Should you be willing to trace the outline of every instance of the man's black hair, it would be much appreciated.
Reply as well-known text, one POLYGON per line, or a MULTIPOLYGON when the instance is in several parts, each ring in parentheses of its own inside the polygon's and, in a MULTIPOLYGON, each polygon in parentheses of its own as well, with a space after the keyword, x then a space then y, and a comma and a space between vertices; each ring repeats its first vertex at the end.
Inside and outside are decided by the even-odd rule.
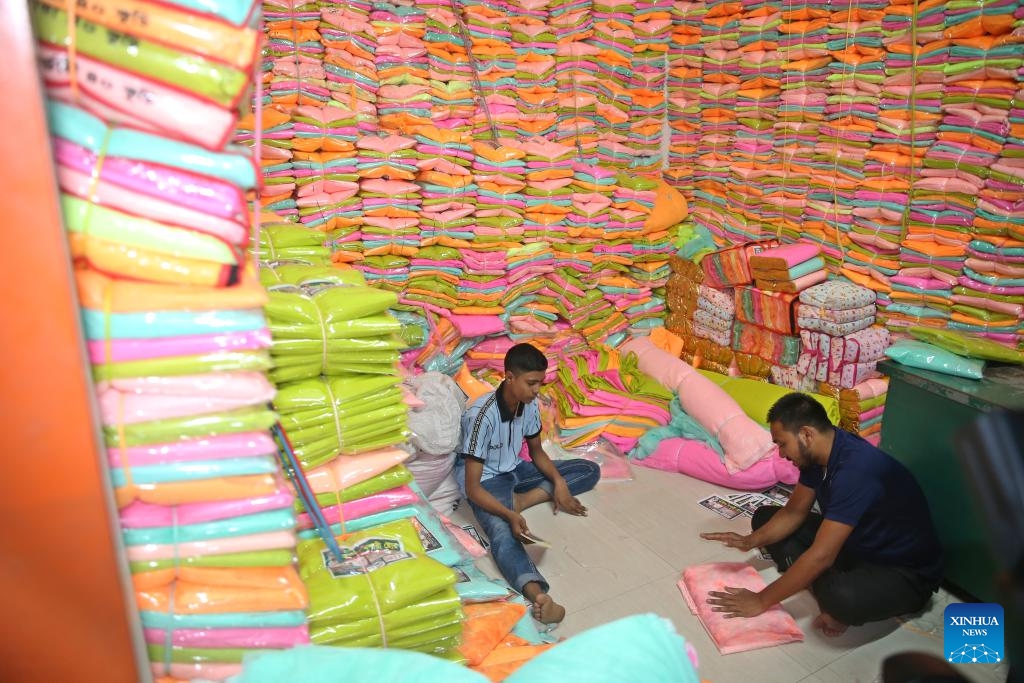
POLYGON ((796 434, 802 426, 810 426, 821 432, 829 430, 832 426, 825 409, 818 401, 806 394, 794 392, 779 399, 768 411, 767 420, 769 424, 779 422, 786 431, 796 434))
POLYGON ((504 369, 506 373, 545 372, 548 367, 548 361, 545 355, 535 347, 527 343, 520 343, 510 348, 507 352, 504 359, 504 369))

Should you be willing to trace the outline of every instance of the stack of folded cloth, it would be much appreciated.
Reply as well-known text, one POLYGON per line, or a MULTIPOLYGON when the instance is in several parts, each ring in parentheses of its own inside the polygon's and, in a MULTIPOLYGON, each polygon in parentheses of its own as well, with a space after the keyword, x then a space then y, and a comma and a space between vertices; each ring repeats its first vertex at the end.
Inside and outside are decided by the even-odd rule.
POLYGON ((882 421, 888 388, 888 378, 883 376, 861 381, 851 388, 840 388, 831 384, 821 383, 811 389, 825 395, 838 398, 840 413, 839 426, 849 431, 856 433, 876 445, 880 442, 882 421))
POLYGON ((520 15, 510 18, 512 38, 511 44, 515 55, 515 78, 517 90, 516 102, 520 115, 518 126, 521 135, 542 135, 553 138, 558 125, 558 114, 560 101, 556 79, 556 63, 555 52, 557 44, 554 35, 546 25, 526 15, 520 15))
POLYGON ((740 80, 739 18, 740 4, 729 2, 711 2, 708 6, 700 42, 704 51, 703 68, 704 81, 700 97, 702 132, 696 169, 702 177, 695 195, 698 210, 696 216, 704 215, 703 222, 718 238, 728 243, 737 243, 750 239, 745 220, 736 210, 729 195, 731 170, 735 162, 737 119, 736 107, 740 80))
POLYGON ((817 245, 805 242, 799 242, 766 250, 750 257, 749 264, 752 276, 757 287, 768 291, 792 293, 798 293, 813 285, 823 282, 827 277, 824 261, 817 245))
MULTIPOLYGON (((471 42, 465 49, 471 49, 478 69, 478 77, 485 92, 475 94, 482 98, 485 94, 491 121, 483 110, 476 110, 471 119, 472 131, 475 137, 488 133, 490 122, 494 123, 503 135, 514 136, 518 134, 515 120, 516 72, 515 54, 511 45, 511 31, 508 13, 501 10, 499 4, 490 0, 480 0, 460 5, 461 16, 471 42)), ((455 27, 460 36, 462 31, 455 27)))
POLYGON ((476 208, 477 188, 470 169, 474 156, 471 138, 464 132, 432 126, 421 126, 416 130, 418 169, 417 182, 421 189, 423 211, 422 218, 425 222, 420 229, 426 228, 425 234, 421 232, 421 243, 426 246, 437 244, 452 246, 464 244, 475 235, 475 223, 471 219, 476 208))
POLYGON ((502 301, 506 297, 508 286, 508 279, 503 272, 497 272, 503 262, 503 254, 499 251, 468 250, 462 253, 463 269, 457 287, 456 304, 453 310, 455 313, 475 315, 498 315, 504 312, 502 301))
POLYGON ((819 382, 824 382, 840 388, 848 389, 865 380, 877 376, 876 367, 878 360, 884 358, 886 348, 890 345, 890 336, 886 327, 872 326, 843 336, 836 336, 804 329, 800 333, 802 349, 797 368, 800 373, 819 382))
POLYGON ((362 238, 365 256, 390 254, 408 257, 413 256, 420 245, 420 215, 423 200, 420 187, 415 181, 418 177, 416 161, 415 141, 408 137, 390 135, 383 137, 364 136, 359 142, 359 181, 363 212, 362 238))
POLYGON ((953 306, 949 327, 968 334, 982 336, 1009 346, 1019 346, 1022 340, 1024 313, 1024 241, 1010 237, 999 237, 978 234, 969 244, 963 272, 953 290, 953 306))
POLYGON ((253 147, 260 160, 260 171, 263 178, 263 188, 260 194, 260 205, 264 210, 273 212, 282 217, 293 217, 299 214, 294 198, 296 186, 293 162, 292 139, 294 134, 291 116, 271 106, 261 108, 259 115, 261 128, 259 149, 255 150, 257 112, 251 112, 240 119, 237 125, 237 131, 233 139, 235 143, 253 147))
POLYGON ((394 293, 367 286, 359 271, 301 267, 292 267, 295 272, 277 273, 280 283, 271 287, 266 310, 274 342, 271 353, 275 366, 271 377, 279 383, 315 378, 322 374, 335 375, 361 372, 370 373, 387 373, 397 361, 404 343, 398 335, 400 324, 386 311, 398 301, 394 293))
POLYGON ((261 307, 266 294, 250 277, 233 287, 215 288, 112 279, 95 271, 84 269, 76 271, 89 355, 94 367, 98 403, 128 559, 154 674, 220 680, 239 671, 246 650, 290 647, 308 642, 305 620, 306 594, 291 560, 295 548, 293 499, 275 458, 276 447, 267 430, 276 421, 267 404, 275 392, 263 373, 271 365, 266 350, 270 341, 261 307))
POLYGON ((958 272, 950 272, 953 268, 952 264, 941 265, 934 262, 916 263, 910 262, 896 274, 889 278, 890 288, 889 301, 879 319, 891 330, 896 330, 914 325, 921 325, 935 327, 945 327, 950 320, 952 309, 952 289, 957 280, 958 272))
POLYGON ((830 65, 829 92, 816 148, 819 161, 818 172, 812 177, 807 210, 808 216, 813 216, 816 230, 808 236, 820 245, 830 269, 837 270, 842 262, 842 254, 853 237, 854 216, 858 209, 854 194, 863 179, 869 143, 877 125, 885 51, 882 40, 881 21, 886 0, 860 3, 853 7, 837 9, 831 16, 827 31, 834 59, 830 65))
POLYGON ((47 112, 58 144, 58 161, 61 167, 61 202, 73 257, 81 263, 116 277, 216 287, 237 284, 246 264, 243 250, 248 240, 249 223, 241 186, 251 187, 255 180, 251 160, 239 154, 213 152, 150 134, 137 134, 128 129, 108 129, 107 124, 81 110, 50 101, 47 112), (139 149, 142 143, 152 144, 156 151, 139 149), (135 178, 144 173, 144 182, 135 178))
POLYGON ((322 106, 330 100, 330 93, 327 86, 324 64, 325 49, 319 32, 320 14, 318 3, 312 2, 287 3, 276 0, 264 1, 265 32, 267 40, 263 50, 264 66, 263 80, 265 93, 264 102, 289 107, 297 105, 322 106))
POLYGON ((609 223, 606 229, 606 239, 625 238, 637 238, 641 233, 654 205, 657 183, 652 178, 622 173, 618 176, 611 195, 612 203, 609 223))
POLYGON ((692 334, 697 337, 703 338, 724 347, 731 347, 733 324, 736 318, 736 307, 733 292, 728 289, 718 289, 702 284, 697 286, 698 295, 693 316, 692 334))
POLYGON ((432 97, 430 93, 427 50, 424 41, 426 30, 426 15, 423 9, 411 4, 375 2, 369 19, 377 42, 374 54, 374 60, 379 86, 376 105, 381 130, 405 135, 419 126, 430 124, 432 97))
MULTIPOLYGON (((301 463, 307 470, 327 463, 341 456, 345 457, 386 447, 402 441, 405 433, 407 409, 398 386, 400 380, 396 374, 366 374, 357 369, 344 374, 290 382, 280 387, 275 403, 283 425, 301 463)), ((364 364, 371 373, 374 369, 371 364, 364 364)))
POLYGON ((443 371, 453 375, 462 365, 464 354, 470 345, 466 345, 460 333, 449 317, 432 313, 428 310, 423 312, 427 328, 427 334, 425 342, 417 352, 403 355, 403 366, 410 369, 414 366, 430 371, 443 371))
POLYGON ((605 168, 591 161, 577 159, 572 165, 573 179, 569 186, 572 191, 572 211, 564 218, 568 237, 595 240, 605 239, 610 228, 612 204, 612 195, 617 185, 617 174, 613 169, 605 168))
MULTIPOLYGON (((599 68, 593 57, 601 52, 599 47, 580 41, 565 40, 556 43, 556 86, 559 99, 558 128, 553 138, 557 142, 575 146, 580 156, 595 159, 598 139, 598 98, 596 90, 599 68)), ((557 36, 557 28, 551 29, 557 36)))
MULTIPOLYGON (((562 30, 557 23, 562 17, 556 14, 557 10, 552 9, 550 28, 557 40, 555 56, 556 66, 555 82, 559 99, 558 127, 552 139, 560 143, 575 146, 579 155, 595 159, 598 139, 598 97, 596 86, 599 76, 599 66, 594 57, 600 53, 600 48, 569 36, 562 37, 562 30)), ((589 22, 593 19, 589 8, 590 0, 583 2, 574 2, 573 18, 589 22)))
POLYGON ((747 285, 743 285, 735 287, 735 316, 739 321, 758 325, 783 335, 796 335, 796 302, 799 294, 792 293, 768 291, 747 285))
MULTIPOLYGON (((362 256, 356 264, 357 268, 368 282, 374 286, 403 296, 408 284, 410 269, 410 259, 406 257, 385 254, 373 256, 362 256)), ((401 301, 395 308, 419 311, 423 307, 418 304, 408 304, 401 301)), ((336 258, 341 252, 335 252, 332 256, 336 258)))
POLYGON ((554 251, 544 242, 531 242, 507 250, 504 255, 506 264, 505 275, 508 281, 508 286, 502 304, 508 312, 514 312, 522 305, 536 299, 534 293, 545 286, 545 275, 554 270, 554 251))
POLYGON ((459 289, 460 295, 457 310, 466 313, 497 314, 502 312, 504 306, 529 289, 528 284, 538 290, 544 283, 540 280, 528 283, 520 281, 514 292, 510 280, 508 252, 520 246, 522 242, 525 204, 522 191, 525 187, 523 152, 513 140, 504 140, 497 143, 473 141, 474 157, 472 163, 473 178, 476 189, 476 209, 470 218, 473 231, 469 241, 459 246, 465 266, 465 273, 459 289))
POLYGON ((625 452, 633 448, 638 440, 648 429, 667 424, 669 419, 668 405, 672 397, 671 393, 636 367, 636 357, 632 354, 621 356, 613 350, 590 350, 577 354, 562 354, 555 381, 545 390, 556 407, 555 425, 559 442, 568 447, 587 443, 603 436, 625 452))
POLYGON ((357 124, 357 118, 352 112, 335 107, 300 106, 292 114, 293 138, 291 142, 294 157, 292 174, 297 188, 295 200, 301 224, 321 231, 344 230, 349 242, 357 242, 360 234, 358 230, 362 209, 357 172, 358 164, 355 142, 362 132, 357 124))
POLYGON ((426 31, 424 36, 427 52, 431 97, 431 115, 435 125, 446 128, 461 126, 468 127, 468 119, 472 117, 476 107, 472 85, 472 74, 466 48, 459 32, 453 29, 457 26, 451 3, 446 0, 427 0, 418 4, 426 13, 426 31))
POLYGON ((716 251, 705 256, 701 260, 701 265, 704 275, 704 284, 718 288, 727 288, 753 282, 749 262, 750 257, 779 245, 778 240, 763 240, 753 242, 738 244, 716 251))
POLYGON ((629 324, 630 333, 642 334, 654 327, 663 327, 666 308, 664 297, 652 295, 650 288, 639 284, 630 278, 622 276, 607 276, 597 280, 597 286, 604 294, 625 317, 629 324))
POLYGON ((873 326, 875 315, 874 293, 868 289, 839 279, 809 288, 800 294, 800 302, 797 306, 797 323, 803 348, 797 368, 804 377, 814 381, 827 383, 839 388, 848 389, 866 379, 876 376, 875 367, 889 345, 889 333, 885 328, 873 326))
POLYGON ((693 337, 693 315, 698 308, 699 286, 703 280, 704 274, 699 263, 676 254, 670 258, 671 276, 666 285, 666 302, 669 312, 665 320, 665 327, 683 339, 684 343, 693 337))
POLYGON ((377 125, 377 96, 380 86, 375 60, 377 42, 376 31, 369 21, 370 3, 359 0, 342 4, 324 3, 320 5, 320 21, 319 30, 324 48, 324 66, 327 76, 327 88, 333 101, 357 115, 360 126, 370 126, 375 130, 377 125))
POLYGON ((678 1, 672 7, 672 29, 668 52, 667 98, 667 120, 670 129, 668 143, 668 168, 663 171, 664 177, 690 199, 693 185, 693 167, 700 135, 700 118, 699 95, 702 78, 700 44, 701 27, 700 17, 706 10, 705 3, 678 1))
POLYGON ((566 321, 590 343, 594 343, 616 333, 621 332, 628 326, 628 321, 605 297, 600 289, 587 287, 570 267, 562 267, 549 274, 547 288, 555 308, 561 318, 566 321))
MULTIPOLYGON (((261 308, 267 298, 243 252, 251 237, 245 194, 257 185, 252 159, 197 128, 186 136, 171 132, 182 120, 172 118, 144 128, 124 127, 71 106, 47 101, 55 161, 89 359, 113 492, 153 675, 221 680, 240 672, 243 654, 252 650, 290 647, 308 642, 303 611, 308 601, 293 562, 295 520, 269 429, 276 419, 268 404, 275 390, 264 374, 270 366, 268 328, 261 308)), ((178 18, 202 33, 202 40, 185 41, 174 31, 159 36, 172 64, 163 76, 182 81, 182 88, 207 88, 211 72, 186 76, 179 69, 205 69, 206 57, 226 48, 208 32, 244 24, 246 17, 192 13, 178 18)), ((152 26, 118 27, 118 46, 132 45, 132 53, 106 52, 111 65, 104 78, 116 81, 140 55, 154 55, 152 26)), ((106 42, 113 33, 79 15, 78 64, 83 83, 91 82, 97 63, 91 62, 89 37, 106 42)), ((36 17, 37 36, 51 46, 56 12, 36 17)), ((224 66, 222 87, 245 90, 251 83, 243 71, 235 79, 224 66)))
POLYGON ((519 145, 525 154, 526 167, 525 176, 527 184, 523 191, 525 198, 526 236, 530 234, 530 226, 543 226, 545 236, 550 235, 557 238, 565 235, 564 219, 573 211, 573 192, 570 186, 574 179, 573 162, 574 148, 539 138, 533 138, 519 145))
POLYGON ((777 193, 784 202, 783 215, 777 219, 777 225, 787 237, 795 238, 794 229, 803 234, 807 212, 810 183, 815 171, 812 164, 828 97, 828 84, 825 79, 832 59, 829 52, 827 27, 829 22, 826 7, 812 9, 809 2, 783 7, 779 29, 779 54, 783 61, 780 82, 780 105, 773 129, 776 137, 776 146, 781 158, 781 186, 777 193))
POLYGON ((633 57, 636 47, 633 5, 618 5, 614 0, 595 0, 593 7, 594 35, 588 42, 601 50, 595 57, 599 67, 599 79, 594 92, 602 103, 597 109, 599 116, 598 131, 597 157, 603 165, 614 168, 627 168, 631 161, 631 150, 623 144, 627 141, 629 132, 631 97, 629 89, 629 74, 633 66, 633 57))
POLYGON ((331 249, 324 245, 324 237, 321 233, 285 222, 276 222, 262 225, 256 247, 256 254, 260 261, 275 263, 303 263, 309 265, 327 265, 331 263, 331 249))
POLYGON ((749 1, 743 3, 743 12, 740 18, 738 35, 740 83, 737 93, 737 109, 736 150, 730 179, 733 208, 741 214, 747 225, 746 234, 759 235, 772 230, 768 221, 779 210, 764 198, 769 188, 768 179, 777 174, 777 154, 773 149, 773 129, 780 100, 781 59, 778 50, 780 15, 777 11, 766 14, 763 3, 749 1))
MULTIPOLYGON (((346 503, 336 481, 338 473, 330 472, 319 478, 325 480, 321 489, 343 516, 350 510, 356 518, 341 517, 340 522, 331 525, 343 556, 337 559, 313 530, 302 532, 298 550, 301 575, 309 591, 309 632, 313 644, 346 647, 378 647, 403 649, 443 656, 454 650, 460 642, 464 616, 459 595, 454 586, 458 578, 452 566, 469 558, 419 494, 392 489, 346 503)), ((359 488, 369 482, 356 483, 359 488)))
POLYGON ((435 245, 421 248, 410 261, 408 285, 401 293, 401 303, 412 306, 419 305, 426 309, 442 314, 456 307, 458 300, 458 289, 459 283, 464 274, 464 266, 457 248, 435 245))
POLYGON ((547 4, 549 15, 549 23, 559 44, 579 42, 580 44, 592 34, 593 16, 590 0, 552 0, 547 4))
POLYGON ((113 123, 153 131, 212 150, 221 149, 232 136, 242 108, 238 106, 244 96, 259 55, 260 33, 250 16, 254 11, 254 2, 242 2, 219 13, 177 6, 160 14, 160 21, 127 21, 120 13, 100 6, 77 8, 69 18, 65 4, 53 1, 32 6, 32 19, 40 57, 39 68, 50 98, 75 103, 113 123), (167 68, 155 68, 156 62, 167 68))
POLYGON ((616 185, 614 172, 580 160, 573 163, 574 178, 569 187, 572 191, 572 210, 565 218, 568 237, 591 240, 604 238, 609 226, 612 203, 611 193, 616 185))
POLYGON ((667 80, 667 62, 666 55, 671 35, 671 9, 674 2, 662 0, 650 0, 633 6, 633 29, 636 41, 632 63, 632 72, 628 82, 632 103, 627 145, 632 150, 631 171, 638 173, 655 173, 664 166, 665 154, 662 144, 664 123, 667 112, 667 99, 665 91, 667 80))

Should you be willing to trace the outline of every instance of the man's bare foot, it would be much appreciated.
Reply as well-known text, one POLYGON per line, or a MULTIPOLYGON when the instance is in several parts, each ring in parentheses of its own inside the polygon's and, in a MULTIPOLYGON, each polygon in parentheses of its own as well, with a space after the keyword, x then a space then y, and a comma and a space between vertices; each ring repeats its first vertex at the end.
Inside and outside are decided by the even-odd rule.
POLYGON ((553 624, 561 622, 564 618, 565 614, 565 608, 557 603, 547 593, 540 593, 535 598, 533 604, 532 612, 534 619, 545 624, 553 624))
POLYGON ((838 621, 828 614, 823 612, 814 619, 813 626, 816 628, 820 628, 825 636, 830 637, 837 637, 841 635, 848 629, 848 625, 838 621))

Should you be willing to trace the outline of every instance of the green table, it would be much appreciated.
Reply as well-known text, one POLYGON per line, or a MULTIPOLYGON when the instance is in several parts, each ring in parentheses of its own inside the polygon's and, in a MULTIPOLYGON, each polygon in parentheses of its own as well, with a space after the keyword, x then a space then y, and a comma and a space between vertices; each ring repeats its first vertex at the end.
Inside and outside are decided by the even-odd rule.
POLYGON ((998 409, 1024 410, 1024 366, 992 365, 986 368, 984 380, 971 380, 901 365, 889 360, 879 363, 878 369, 891 377, 881 436, 881 448, 907 466, 914 474, 924 491, 946 553, 946 577, 953 584, 981 601, 997 601, 993 577, 997 567, 987 543, 984 526, 974 504, 961 467, 954 451, 954 435, 982 413, 998 409))

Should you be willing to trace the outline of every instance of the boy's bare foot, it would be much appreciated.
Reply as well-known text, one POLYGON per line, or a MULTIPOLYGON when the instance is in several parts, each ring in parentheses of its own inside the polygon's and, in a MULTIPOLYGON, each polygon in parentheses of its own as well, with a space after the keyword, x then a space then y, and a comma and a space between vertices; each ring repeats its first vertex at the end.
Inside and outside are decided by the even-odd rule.
POLYGON ((532 612, 534 619, 545 624, 552 624, 561 622, 564 618, 565 614, 565 608, 557 603, 547 593, 540 593, 534 598, 532 612))
POLYGON ((837 637, 841 635, 848 629, 848 625, 840 622, 827 613, 822 612, 814 619, 813 626, 816 628, 820 628, 825 636, 830 637, 837 637))
POLYGON ((538 504, 542 503, 551 499, 551 497, 545 489, 537 487, 522 493, 514 494, 514 511, 519 513, 538 504))

